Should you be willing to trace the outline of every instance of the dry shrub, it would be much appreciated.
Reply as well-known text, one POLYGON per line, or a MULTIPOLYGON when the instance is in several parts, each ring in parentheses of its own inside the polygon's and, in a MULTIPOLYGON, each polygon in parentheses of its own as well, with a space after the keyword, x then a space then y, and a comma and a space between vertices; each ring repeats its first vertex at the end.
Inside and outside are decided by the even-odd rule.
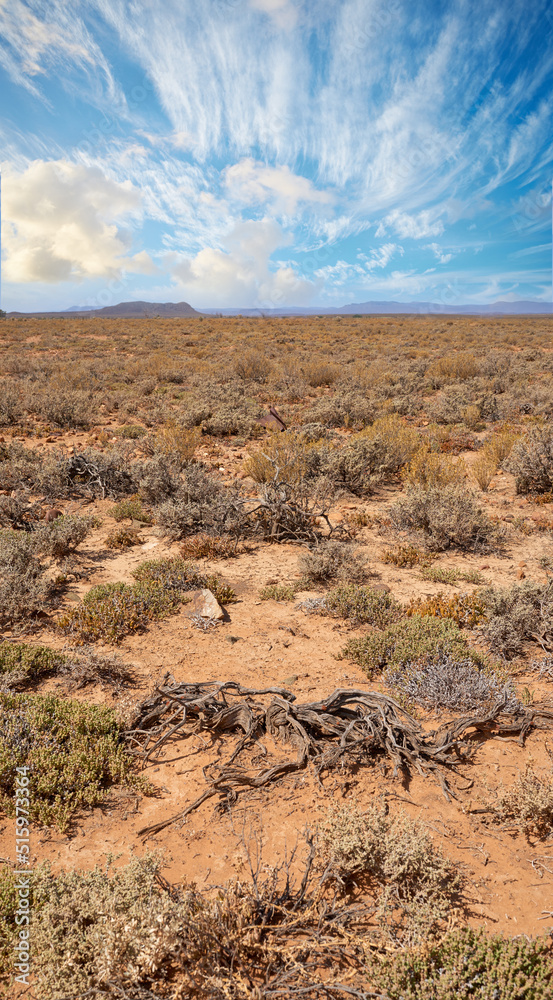
POLYGON ((395 414, 390 414, 377 418, 370 427, 359 433, 359 439, 380 446, 381 461, 380 466, 383 474, 392 474, 397 472, 410 461, 420 446, 420 437, 416 430, 408 425, 395 414))
POLYGON ((516 477, 516 487, 517 493, 544 493, 553 489, 553 427, 549 425, 544 427, 534 427, 529 429, 526 436, 515 442, 504 467, 516 477))
POLYGON ((268 380, 274 369, 272 361, 260 352, 255 350, 246 350, 234 363, 233 368, 236 375, 241 379, 245 381, 255 381, 263 384, 268 380))
POLYGON ((516 826, 526 834, 545 839, 553 832, 553 783, 550 776, 540 778, 533 770, 529 763, 524 771, 509 788, 497 792, 495 798, 486 805, 497 822, 516 826))
POLYGON ((338 366, 323 359, 315 359, 302 366, 301 371, 310 387, 330 386, 336 381, 340 373, 338 366))
POLYGON ((243 472, 259 483, 272 482, 275 478, 288 483, 298 483, 306 473, 308 463, 307 452, 316 447, 316 443, 308 444, 302 436, 290 431, 276 433, 257 450, 248 456, 243 465, 243 472))
POLYGON ((404 664, 400 670, 390 669, 386 671, 385 681, 395 694, 410 703, 420 704, 432 710, 443 708, 457 712, 466 712, 485 707, 505 697, 510 708, 514 710, 518 704, 512 685, 506 686, 501 678, 491 670, 479 667, 469 658, 461 660, 443 653, 436 656, 427 655, 413 662, 404 664))
POLYGON ((392 525, 398 530, 405 530, 422 533, 426 546, 432 551, 443 551, 451 547, 472 551, 485 551, 497 536, 497 531, 485 512, 478 504, 474 495, 462 486, 453 484, 448 486, 425 489, 411 488, 388 510, 392 525))
POLYGON ((34 534, 35 543, 37 551, 59 560, 71 554, 99 523, 98 519, 92 515, 69 515, 62 516, 47 524, 41 525, 34 534))
POLYGON ((484 621, 487 614, 486 591, 475 591, 471 594, 462 594, 448 595, 443 593, 430 597, 412 599, 406 610, 407 615, 428 615, 439 618, 447 618, 453 620, 459 627, 472 628, 484 621))
POLYGON ((440 487, 448 485, 461 483, 464 479, 466 474, 466 467, 462 460, 454 461, 451 457, 430 451, 428 446, 422 446, 415 454, 409 463, 403 470, 402 477, 407 484, 426 488, 433 487, 440 487))
MULTIPOLYGON (((133 468, 134 488, 138 487, 137 493, 133 493, 133 499, 138 496, 139 501, 153 506, 162 503, 177 494, 181 485, 181 480, 178 469, 169 456, 158 454, 144 463, 137 463, 133 468)), ((184 476, 193 475, 194 466, 186 466, 184 476)))
POLYGON ((200 532, 187 538, 181 545, 179 551, 181 556, 185 559, 198 559, 202 558, 211 559, 223 559, 235 557, 240 553, 237 546, 237 539, 226 536, 210 535, 204 532, 200 532))
POLYGON ((143 539, 139 532, 135 528, 129 527, 122 527, 109 533, 105 540, 105 545, 111 549, 120 550, 131 547, 141 543, 143 539))
POLYGON ((411 459, 420 446, 420 439, 417 432, 402 422, 400 418, 394 414, 376 419, 372 426, 353 436, 344 447, 334 450, 328 458, 328 474, 340 485, 357 495, 369 493, 374 484, 397 474, 411 459))
POLYGON ((471 430, 476 431, 483 428, 481 411, 480 406, 474 404, 470 404, 463 409, 462 414, 463 423, 471 430))
POLYGON ((473 378, 479 373, 480 365, 474 354, 466 351, 459 351, 439 358, 430 365, 427 371, 429 377, 440 380, 464 380, 473 378))
POLYGON ((12 380, 4 378, 0 380, 0 426, 15 426, 23 416, 24 412, 21 401, 20 392, 12 380))
POLYGON ((193 458, 201 436, 199 430, 186 428, 171 418, 156 432, 152 442, 153 449, 168 459, 179 468, 184 468, 193 458))
POLYGON ((365 579, 370 573, 365 556, 353 549, 346 543, 331 539, 321 541, 310 550, 300 556, 298 562, 298 568, 308 583, 326 583, 337 580, 359 582, 365 579))
POLYGON ((483 640, 493 652, 510 659, 523 652, 526 642, 539 642, 544 650, 551 652, 552 642, 551 638, 553 627, 553 581, 549 580, 546 584, 537 584, 527 580, 520 584, 515 584, 510 588, 502 590, 489 589, 484 592, 486 603, 486 620, 480 629, 483 640))
POLYGON ((192 464, 186 468, 177 484, 174 493, 156 509, 156 521, 168 537, 174 540, 179 540, 202 532, 215 535, 227 534, 237 537, 249 533, 248 519, 245 514, 237 491, 223 487, 199 465, 192 464))
POLYGON ((382 562, 386 564, 392 564, 402 568, 405 567, 411 568, 416 565, 423 565, 428 564, 432 557, 426 552, 412 545, 399 545, 395 549, 387 550, 383 553, 382 562))
POLYGON ((498 468, 498 463, 493 452, 485 447, 477 456, 470 466, 470 472, 472 477, 483 492, 487 491, 492 480, 498 468))
POLYGON ((6 530, 0 532, 0 626, 4 627, 10 623, 17 622, 44 610, 49 603, 53 593, 53 585, 45 577, 45 566, 38 555, 35 540, 30 533, 6 530))
POLYGON ((289 601, 294 600, 299 589, 302 589, 303 584, 270 584, 261 589, 258 596, 260 600, 274 600, 278 602, 289 601))
POLYGON ((373 806, 363 813, 355 804, 344 807, 332 807, 320 828, 320 850, 328 875, 340 883, 360 882, 365 884, 375 897, 377 922, 397 939, 403 933, 411 943, 420 942, 438 928, 459 896, 463 880, 457 864, 445 858, 433 844, 428 832, 420 821, 413 820, 402 811, 391 816, 385 806, 373 806))
POLYGON ((35 389, 27 398, 27 406, 43 419, 64 428, 88 428, 94 419, 95 411, 94 399, 91 393, 78 389, 71 389, 62 384, 50 383, 41 391, 35 389))
POLYGON ((492 435, 486 443, 486 448, 495 460, 498 466, 502 464, 509 456, 514 445, 520 439, 521 435, 507 425, 492 435))

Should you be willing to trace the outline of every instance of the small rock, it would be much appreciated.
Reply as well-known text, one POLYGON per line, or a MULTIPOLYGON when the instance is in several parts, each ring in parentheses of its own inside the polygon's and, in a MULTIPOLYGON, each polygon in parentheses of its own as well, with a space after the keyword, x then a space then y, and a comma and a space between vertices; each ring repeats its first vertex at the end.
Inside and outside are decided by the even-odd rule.
POLYGON ((381 583, 379 584, 371 585, 370 589, 377 592, 386 593, 391 593, 391 588, 385 584, 381 583))
POLYGON ((283 680, 282 683, 285 686, 290 686, 294 684, 298 681, 298 675, 291 675, 283 680))
POLYGON ((144 544, 141 547, 143 551, 147 551, 152 549, 158 546, 160 542, 155 542, 151 541, 144 544))
POLYGON ((481 571, 486 570, 490 568, 489 564, 483 564, 485 565, 481 565, 479 568, 481 571))
POLYGON ((203 589, 191 592, 192 602, 186 606, 188 610, 203 617, 220 620, 224 619, 224 612, 214 596, 209 589, 203 589))

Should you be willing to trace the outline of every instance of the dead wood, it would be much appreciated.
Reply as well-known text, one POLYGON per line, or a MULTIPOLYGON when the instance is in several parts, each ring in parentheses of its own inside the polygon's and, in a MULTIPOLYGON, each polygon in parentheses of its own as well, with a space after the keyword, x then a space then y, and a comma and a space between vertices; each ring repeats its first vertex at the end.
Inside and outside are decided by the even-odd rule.
POLYGON ((208 788, 183 811, 168 819, 139 831, 140 836, 147 837, 184 818, 210 797, 218 796, 220 807, 234 802, 243 791, 268 785, 311 764, 318 779, 341 761, 362 767, 383 756, 393 765, 393 777, 400 771, 409 774, 414 770, 437 781, 447 799, 454 795, 445 775, 459 763, 470 760, 482 738, 518 733, 522 742, 531 729, 551 722, 553 712, 546 708, 508 710, 505 694, 484 714, 465 715, 432 732, 424 732, 420 724, 393 698, 375 691, 337 689, 323 701, 296 704, 294 695, 285 689, 274 687, 259 689, 246 688, 235 682, 177 683, 167 674, 164 682, 140 707, 132 729, 126 733, 127 740, 144 765, 169 742, 203 732, 209 732, 217 739, 228 734, 240 734, 229 757, 204 768, 208 788), (248 757, 248 751, 259 749, 258 741, 265 734, 297 751, 295 756, 260 769, 248 757))

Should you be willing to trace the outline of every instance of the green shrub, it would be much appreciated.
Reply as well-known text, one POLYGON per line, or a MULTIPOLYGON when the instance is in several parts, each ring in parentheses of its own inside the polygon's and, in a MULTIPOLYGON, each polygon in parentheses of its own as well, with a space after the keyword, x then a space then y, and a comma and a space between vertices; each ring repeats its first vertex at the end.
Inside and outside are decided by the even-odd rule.
POLYGON ((70 635, 77 644, 99 641, 119 643, 125 635, 143 630, 153 621, 160 620, 179 610, 182 599, 176 590, 167 589, 155 583, 141 582, 131 585, 119 582, 95 586, 84 597, 78 605, 61 616, 57 622, 57 626, 64 634, 70 635))
POLYGON ((259 599, 262 600, 289 601, 294 600, 299 589, 301 589, 302 585, 292 584, 277 584, 273 585, 268 585, 261 589, 259 593, 259 599))
POLYGON ((133 857, 127 865, 113 870, 109 858, 105 868, 96 867, 90 871, 51 872, 49 862, 35 868, 31 878, 33 916, 32 939, 32 966, 39 995, 50 1000, 86 996, 90 991, 99 996, 106 996, 106 977, 127 987, 126 995, 140 996, 142 991, 135 993, 136 982, 151 983, 151 977, 163 978, 163 967, 177 946, 173 929, 178 925, 176 908, 168 894, 163 892, 157 880, 161 863, 158 855, 147 853, 141 858, 133 857))
POLYGON ((148 561, 141 564, 133 571, 133 575, 138 582, 158 585, 179 595, 191 590, 209 588, 221 604, 231 603, 236 600, 236 595, 233 589, 224 583, 214 574, 203 575, 196 565, 178 557, 165 557, 160 559, 148 561))
POLYGON ((466 640, 458 626, 449 619, 415 615, 392 624, 382 631, 377 630, 364 637, 351 639, 341 652, 340 658, 347 658, 360 665, 369 677, 387 665, 398 669, 411 662, 427 655, 432 656, 446 654, 458 659, 465 659, 470 655, 477 659, 476 654, 469 654, 466 640))
POLYGON ((4 685, 11 688, 18 687, 23 687, 58 671, 66 661, 66 657, 61 653, 44 646, 21 643, 14 643, 5 641, 0 644, 0 679, 4 685))
POLYGON ((470 570, 464 571, 457 568, 440 566, 423 566, 421 570, 421 575, 424 580, 442 584, 456 585, 460 580, 466 582, 478 585, 483 585, 485 581, 480 572, 476 570, 470 570))
POLYGON ((429 489, 411 488, 390 508, 389 515, 393 526, 398 530, 407 530, 421 533, 428 548, 432 551, 442 551, 454 547, 464 550, 484 551, 498 533, 483 509, 478 504, 474 495, 460 485, 450 485, 442 488, 433 487, 429 489))
POLYGON ((145 524, 151 524, 153 519, 150 513, 144 509, 142 501, 137 495, 121 501, 108 511, 108 515, 112 517, 118 522, 128 519, 135 520, 145 524))
POLYGON ((372 966, 370 972, 372 984, 386 995, 389 1000, 455 1000, 472 996, 487 1000, 551 1000, 553 993, 551 985, 553 978, 553 951, 550 939, 530 939, 523 935, 508 940, 498 935, 490 936, 482 929, 463 928, 449 933, 440 941, 416 950, 407 950, 372 966))
POLYGON ((139 425, 124 425, 114 430, 115 435, 128 440, 137 440, 144 437, 147 433, 146 429, 139 425))
POLYGON ((81 808, 94 806, 103 800, 109 787, 124 782, 146 787, 143 780, 130 774, 132 758, 125 751, 113 710, 106 707, 63 700, 54 696, 0 693, 0 806, 10 816, 15 815, 16 768, 26 766, 30 768, 29 813, 30 821, 48 825, 55 824, 62 832, 68 828, 72 815, 81 808))
POLYGON ((403 615, 403 607, 391 594, 374 590, 369 586, 357 586, 353 584, 345 584, 330 591, 324 598, 318 613, 348 619, 354 624, 367 624, 380 628, 384 628, 392 622, 397 620, 403 615))

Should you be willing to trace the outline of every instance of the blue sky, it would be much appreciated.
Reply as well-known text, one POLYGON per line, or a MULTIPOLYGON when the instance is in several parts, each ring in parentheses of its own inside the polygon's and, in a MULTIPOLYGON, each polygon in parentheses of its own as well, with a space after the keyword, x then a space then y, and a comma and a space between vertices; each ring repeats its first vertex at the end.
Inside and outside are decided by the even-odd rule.
POLYGON ((2 306, 8 310, 110 305, 123 300, 188 301, 197 308, 332 305, 371 300, 432 301, 449 305, 523 299, 551 300, 551 188, 553 149, 553 8, 543 0, 315 0, 0 0, 0 56, 2 204, 2 306))

